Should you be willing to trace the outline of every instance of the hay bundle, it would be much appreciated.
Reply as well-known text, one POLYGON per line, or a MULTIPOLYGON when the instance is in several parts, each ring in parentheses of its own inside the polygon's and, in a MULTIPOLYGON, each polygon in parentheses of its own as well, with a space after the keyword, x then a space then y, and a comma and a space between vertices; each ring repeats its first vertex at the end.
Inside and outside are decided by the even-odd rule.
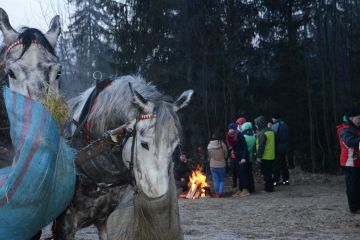
POLYGON ((47 94, 41 97, 41 101, 47 109, 52 115, 58 124, 61 129, 64 124, 65 122, 69 117, 69 111, 68 106, 64 98, 58 93, 54 91, 52 91, 47 94))

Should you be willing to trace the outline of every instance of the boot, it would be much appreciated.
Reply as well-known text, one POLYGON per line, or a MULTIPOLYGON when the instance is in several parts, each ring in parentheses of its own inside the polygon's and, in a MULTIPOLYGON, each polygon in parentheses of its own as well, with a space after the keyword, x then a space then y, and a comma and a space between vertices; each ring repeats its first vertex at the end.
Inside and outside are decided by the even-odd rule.
POLYGON ((233 194, 232 197, 236 197, 240 195, 242 191, 239 190, 233 194))
POLYGON ((216 198, 221 198, 221 193, 216 193, 216 198))
POLYGON ((249 189, 243 189, 239 195, 239 197, 243 197, 251 195, 250 194, 248 190, 249 189))

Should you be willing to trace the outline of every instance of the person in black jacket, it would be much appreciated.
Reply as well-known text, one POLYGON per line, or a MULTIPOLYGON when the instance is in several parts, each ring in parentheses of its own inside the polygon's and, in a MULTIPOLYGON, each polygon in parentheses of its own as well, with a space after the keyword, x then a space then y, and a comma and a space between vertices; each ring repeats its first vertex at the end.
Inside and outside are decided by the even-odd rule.
POLYGON ((280 183, 284 185, 289 185, 289 173, 287 160, 286 156, 287 152, 288 132, 288 126, 281 118, 280 113, 275 113, 272 117, 273 123, 271 127, 275 134, 275 160, 273 164, 273 183, 275 187, 280 183), (280 182, 280 174, 282 177, 282 182, 280 182))
POLYGON ((188 164, 188 160, 185 154, 183 152, 181 155, 180 153, 179 161, 175 164, 174 171, 174 176, 176 183, 177 187, 182 189, 183 192, 185 192, 189 190, 189 185, 188 187, 189 179, 189 178, 191 174, 191 169, 189 165, 188 164))

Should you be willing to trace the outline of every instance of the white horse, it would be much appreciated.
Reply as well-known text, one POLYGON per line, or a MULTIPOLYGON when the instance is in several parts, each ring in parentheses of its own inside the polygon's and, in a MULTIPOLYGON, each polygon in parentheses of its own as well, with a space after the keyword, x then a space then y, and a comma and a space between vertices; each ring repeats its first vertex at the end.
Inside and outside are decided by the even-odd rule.
MULTIPOLYGON (((60 65, 55 53, 55 48, 60 32, 60 27, 59 16, 55 16, 51 21, 49 30, 44 34, 39 30, 32 28, 24 28, 19 32, 15 31, 11 25, 7 13, 0 7, 0 31, 2 32, 4 41, 0 48, 0 71, 1 81, 6 81, 11 90, 37 100, 42 97, 51 90, 58 92, 60 72, 60 65)), ((32 239, 38 239, 42 233, 40 232, 32 239)))
MULTIPOLYGON (((175 186, 172 168, 172 154, 180 140, 181 129, 177 111, 186 106, 190 101, 193 91, 189 90, 182 93, 178 99, 173 102, 167 97, 158 92, 155 87, 139 77, 125 76, 115 80, 98 95, 92 106, 88 106, 90 112, 86 122, 87 130, 95 138, 102 136, 108 130, 127 123, 126 129, 133 134, 116 151, 116 147, 82 165, 81 172, 86 172, 80 178, 76 195, 69 207, 56 222, 54 233, 55 239, 74 239, 77 229, 95 224, 100 233, 100 239, 182 239, 183 235, 181 231, 175 186), (119 210, 112 218, 111 223, 106 222, 109 216, 118 205, 118 203, 126 201, 126 212, 119 210), (110 227, 117 222, 121 223, 121 227, 110 227), (124 192, 126 186, 134 186, 129 190, 124 192), (115 187, 105 187, 115 183, 115 187)), ((75 120, 79 120, 84 105, 94 88, 90 88, 77 98, 71 100, 70 104, 75 120)), ((82 136, 76 140, 82 142, 82 136)))
POLYGON ((58 91, 60 71, 60 65, 54 51, 60 31, 60 27, 59 16, 55 16, 51 21, 50 28, 45 35, 38 30, 33 28, 23 28, 20 33, 14 30, 10 24, 7 13, 0 7, 0 29, 3 35, 4 43, 2 47, 0 63, 3 67, 8 80, 10 89, 37 100, 46 93, 50 88, 55 91, 58 91))

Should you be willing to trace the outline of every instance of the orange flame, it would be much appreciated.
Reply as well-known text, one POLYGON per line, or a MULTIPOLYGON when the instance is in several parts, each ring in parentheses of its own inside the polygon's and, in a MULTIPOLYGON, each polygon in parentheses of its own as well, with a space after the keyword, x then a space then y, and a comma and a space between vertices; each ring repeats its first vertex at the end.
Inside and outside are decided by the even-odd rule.
MULTIPOLYGON (((201 197, 204 198, 205 198, 205 187, 209 186, 208 185, 206 181, 206 177, 202 172, 202 168, 200 167, 198 167, 198 169, 192 172, 192 176, 190 177, 189 178, 189 182, 191 185, 189 192, 194 192, 199 186, 199 188, 201 192, 201 197)), ((197 197, 194 195, 193 199, 195 199, 197 197)))

